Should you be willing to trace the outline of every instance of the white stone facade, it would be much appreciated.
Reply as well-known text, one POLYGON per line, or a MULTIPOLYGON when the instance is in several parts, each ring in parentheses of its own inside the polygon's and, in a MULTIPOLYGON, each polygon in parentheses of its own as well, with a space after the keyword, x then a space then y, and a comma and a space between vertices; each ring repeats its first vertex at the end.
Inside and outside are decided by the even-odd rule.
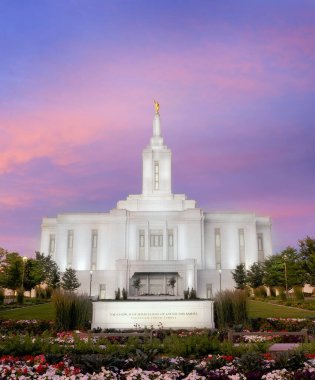
POLYGON ((119 201, 116 208, 106 213, 73 213, 61 214, 54 218, 44 218, 42 224, 41 243, 40 252, 53 257, 63 272, 68 266, 76 269, 81 285, 80 291, 90 294, 95 298, 114 298, 115 290, 126 288, 130 296, 169 294, 173 297, 183 297, 184 290, 194 288, 200 298, 210 298, 220 289, 231 288, 235 285, 230 272, 239 264, 244 262, 247 267, 256 261, 262 261, 267 256, 272 254, 270 217, 259 217, 251 213, 208 213, 196 207, 196 201, 187 199, 185 195, 172 193, 172 179, 171 152, 164 144, 161 132, 160 115, 156 112, 153 122, 153 134, 149 146, 143 150, 143 171, 142 194, 128 196, 126 200, 119 201), (134 288, 133 283, 138 277, 142 282, 139 290, 134 288), (175 278, 176 282, 173 289, 169 284, 170 278, 175 278))

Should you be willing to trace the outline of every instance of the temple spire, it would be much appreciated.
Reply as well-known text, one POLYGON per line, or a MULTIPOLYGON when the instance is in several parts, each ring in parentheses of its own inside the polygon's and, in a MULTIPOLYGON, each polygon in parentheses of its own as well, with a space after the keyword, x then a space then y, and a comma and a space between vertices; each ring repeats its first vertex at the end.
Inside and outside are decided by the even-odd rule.
POLYGON ((159 146, 163 145, 163 139, 161 135, 161 127, 159 110, 160 108, 160 104, 155 100, 154 99, 155 113, 153 121, 153 135, 151 139, 151 146, 159 146))

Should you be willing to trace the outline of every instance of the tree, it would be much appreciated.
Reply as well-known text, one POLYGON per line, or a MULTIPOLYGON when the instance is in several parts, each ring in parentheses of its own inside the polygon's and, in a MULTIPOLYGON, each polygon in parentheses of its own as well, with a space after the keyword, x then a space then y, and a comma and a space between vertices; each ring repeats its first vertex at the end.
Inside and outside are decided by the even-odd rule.
POLYGON ((302 286, 305 282, 305 270, 303 269, 303 265, 299 257, 298 252, 293 247, 288 247, 282 251, 278 254, 267 258, 264 263, 264 267, 265 273, 264 281, 267 286, 278 286, 284 287, 288 286, 288 289, 291 289, 294 285, 298 285, 302 286))
POLYGON ((299 257, 303 264, 302 265, 306 273, 306 282, 307 282, 313 286, 315 286, 315 239, 311 238, 308 235, 305 239, 298 241, 299 249, 299 257))
POLYGON ((176 281, 175 277, 171 277, 168 282, 168 285, 172 288, 173 294, 174 296, 174 290, 176 282, 176 281))
POLYGON ((248 283, 252 288, 256 288, 262 286, 264 283, 264 269, 263 264, 259 262, 256 262, 252 264, 247 272, 247 279, 248 283))
POLYGON ((23 287, 25 291, 30 291, 36 286, 43 282, 45 278, 40 262, 34 259, 28 259, 27 261, 23 263, 24 267, 23 283, 23 287))
POLYGON ((60 285, 60 273, 59 268, 57 264, 52 258, 50 255, 46 256, 45 255, 38 252, 36 252, 36 259, 40 264, 43 272, 44 278, 44 282, 50 287, 54 289, 58 288, 60 285))
POLYGON ((234 280, 236 284, 236 289, 244 289, 246 285, 247 281, 247 277, 246 273, 245 264, 242 263, 242 264, 237 265, 234 271, 232 271, 232 275, 234 280))
POLYGON ((285 287, 284 265, 282 257, 278 254, 279 255, 270 256, 265 259, 264 264, 264 282, 266 286, 272 287, 276 286, 277 287, 282 286, 280 287, 285 287))
POLYGON ((141 279, 139 278, 137 278, 133 280, 133 282, 132 286, 137 290, 137 295, 139 291, 142 286, 141 281, 141 279))
POLYGON ((20 290, 23 294, 24 290, 31 291, 34 287, 42 282, 44 277, 43 274, 42 269, 38 262, 34 259, 28 258, 25 261, 17 252, 8 253, 6 250, 5 257, 1 264, 0 284, 5 288, 11 289, 15 291, 20 290))
POLYGON ((77 278, 75 270, 71 268, 67 268, 65 272, 64 272, 62 276, 61 287, 66 290, 71 291, 73 291, 80 287, 81 283, 80 284, 77 278))
POLYGON ((6 253, 5 258, 2 263, 1 273, 0 278, 0 283, 2 287, 10 289, 15 291, 23 286, 24 265, 22 257, 16 252, 6 253))

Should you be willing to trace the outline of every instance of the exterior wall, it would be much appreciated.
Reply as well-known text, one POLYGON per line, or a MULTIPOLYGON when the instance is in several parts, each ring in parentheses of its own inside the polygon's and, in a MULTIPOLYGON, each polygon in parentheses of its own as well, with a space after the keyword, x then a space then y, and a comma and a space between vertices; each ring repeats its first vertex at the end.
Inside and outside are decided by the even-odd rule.
POLYGON ((219 275, 218 268, 222 270, 221 277, 222 289, 234 287, 231 271, 241 262, 239 243, 239 228, 244 232, 244 258, 247 268, 258 259, 257 233, 262 233, 266 257, 271 253, 271 243, 270 222, 269 218, 258 218, 253 214, 236 214, 204 213, 199 209, 170 212, 131 212, 116 209, 108 213, 98 214, 64 214, 57 217, 43 220, 41 242, 41 251, 48 256, 50 234, 55 234, 55 252, 54 257, 62 272, 67 268, 67 247, 68 231, 73 230, 72 268, 76 268, 82 291, 89 294, 92 246, 92 230, 97 230, 96 266, 93 270, 92 281, 92 294, 95 298, 100 295, 100 283, 106 287, 106 298, 113 298, 116 289, 125 287, 129 288, 126 261, 132 262, 133 272, 166 272, 173 271, 181 273, 178 282, 180 296, 185 289, 194 287, 198 292, 198 296, 207 298, 207 287, 211 285, 213 296, 219 289, 219 275), (150 248, 149 235, 151 229, 163 231, 163 251, 160 258, 162 261, 150 260, 150 248), (218 229, 220 231, 221 241, 221 260, 220 265, 216 262, 215 243, 215 233, 218 229), (145 230, 145 256, 141 259, 139 255, 139 230, 145 230), (167 237, 167 230, 172 230, 174 238, 172 259, 175 261, 169 261, 167 237), (175 262, 179 263, 179 267, 172 267, 175 262))
MULTIPOLYGON (((218 270, 212 269, 205 270, 197 270, 197 291, 198 297, 203 298, 211 298, 215 296, 220 290, 220 275, 218 270), (207 287, 211 286, 211 297, 207 293, 207 287)), ((221 274, 221 290, 232 289, 236 286, 235 285, 231 272, 231 270, 227 269, 222 269, 221 274)))

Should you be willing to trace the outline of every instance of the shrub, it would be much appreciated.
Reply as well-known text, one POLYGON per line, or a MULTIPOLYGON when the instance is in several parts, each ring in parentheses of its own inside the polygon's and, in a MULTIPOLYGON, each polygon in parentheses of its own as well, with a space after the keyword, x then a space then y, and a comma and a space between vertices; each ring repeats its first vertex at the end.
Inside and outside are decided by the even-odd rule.
POLYGON ((265 287, 264 286, 260 286, 258 287, 253 289, 255 297, 260 298, 266 298, 267 296, 267 292, 265 287))
POLYGON ((189 299, 197 299, 197 297, 196 290, 195 290, 192 288, 189 295, 189 299))
POLYGON ((49 299, 52 297, 53 292, 53 288, 49 287, 46 287, 46 298, 49 299))
POLYGON ((271 298, 272 297, 276 297, 276 291, 274 287, 270 287, 269 290, 271 298))
POLYGON ((17 303, 21 305, 24 303, 24 290, 22 289, 18 289, 17 294, 17 303))
POLYGON ((53 326, 52 327, 53 321, 37 320, 0 320, 0 334, 5 335, 12 333, 19 335, 22 334, 41 334, 45 331, 51 331, 53 326))
POLYGON ((188 290, 184 290, 183 295, 184 295, 184 299, 187 300, 189 297, 189 288, 188 290))
POLYGON ((215 312, 215 320, 218 328, 230 327, 236 324, 244 324, 247 320, 247 298, 245 290, 225 290, 225 291, 218 293, 215 298, 215 302, 214 306, 215 312))
POLYGON ((305 357, 303 352, 299 351, 295 351, 291 352, 285 352, 277 355, 275 362, 276 367, 284 368, 288 370, 295 370, 302 367, 305 361, 305 357))
POLYGON ((45 299, 46 297, 46 293, 45 289, 41 288, 40 286, 36 286, 35 289, 36 298, 45 299))
POLYGON ((122 290, 122 296, 123 300, 127 300, 128 296, 128 294, 126 290, 125 289, 124 287, 122 290))
POLYGON ((56 313, 56 329, 59 331, 64 331, 77 329, 81 329, 87 327, 90 318, 91 312, 91 302, 88 296, 84 295, 78 295, 74 293, 70 292, 64 292, 56 291, 53 296, 53 302, 55 307, 56 313))
POLYGON ((263 286, 261 286, 259 287, 260 291, 260 297, 265 298, 267 297, 267 291, 265 287, 263 286))
POLYGON ((3 305, 4 303, 4 297, 5 299, 4 290, 2 289, 0 289, 0 305, 3 305))
POLYGON ((218 338, 214 336, 210 337, 205 333, 199 335, 192 333, 189 335, 181 336, 174 334, 166 337, 163 342, 163 350, 164 354, 169 355, 179 356, 186 357, 193 355, 197 357, 201 357, 208 354, 218 352, 220 345, 218 338))
POLYGON ((278 290, 280 299, 283 301, 285 301, 287 298, 287 296, 284 288, 283 287, 279 287, 278 290))
POLYGON ((120 292, 120 288, 118 288, 116 292, 115 290, 115 300, 120 300, 121 296, 120 292))
POLYGON ((293 287, 294 295, 295 299, 298 300, 304 300, 304 295, 302 289, 302 287, 300 286, 295 286, 293 287))
POLYGON ((238 362, 238 366, 241 370, 242 371, 246 373, 247 372, 257 370, 262 370, 264 366, 264 362, 262 357, 259 353, 255 352, 248 352, 243 354, 240 358, 238 362))
POLYGON ((4 341, 0 343, 0 348, 2 355, 13 355, 17 356, 28 355, 37 355, 43 353, 42 340, 38 337, 33 337, 27 334, 26 335, 12 334, 4 341))

